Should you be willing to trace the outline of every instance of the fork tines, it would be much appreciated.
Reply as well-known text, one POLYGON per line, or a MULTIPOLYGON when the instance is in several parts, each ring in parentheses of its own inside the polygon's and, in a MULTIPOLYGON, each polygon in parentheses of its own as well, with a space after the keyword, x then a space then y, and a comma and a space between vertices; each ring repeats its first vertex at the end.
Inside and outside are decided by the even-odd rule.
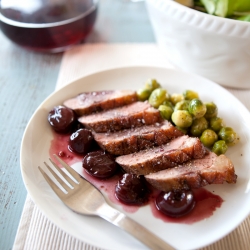
MULTIPOLYGON (((56 155, 54 153, 54 156, 63 167, 67 170, 68 174, 63 171, 53 160, 49 159, 55 168, 66 181, 66 182, 45 162, 44 163, 45 165, 54 177, 63 188, 66 192, 70 192, 70 190, 80 182, 80 178, 77 172, 70 167, 69 165, 56 155), (67 181, 68 184, 66 184, 67 181)), ((40 166, 38 168, 48 183, 57 195, 60 196, 64 193, 62 191, 54 182, 40 166)))

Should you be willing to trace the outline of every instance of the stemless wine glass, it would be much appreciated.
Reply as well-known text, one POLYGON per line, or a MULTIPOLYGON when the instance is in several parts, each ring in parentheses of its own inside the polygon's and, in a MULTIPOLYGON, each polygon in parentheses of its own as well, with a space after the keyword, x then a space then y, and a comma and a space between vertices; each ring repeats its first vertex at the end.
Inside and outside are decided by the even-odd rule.
POLYGON ((96 20, 98 0, 0 0, 0 26, 3 33, 11 40, 15 43, 25 48, 32 50, 44 52, 61 52, 82 41, 88 34, 91 30, 96 20))

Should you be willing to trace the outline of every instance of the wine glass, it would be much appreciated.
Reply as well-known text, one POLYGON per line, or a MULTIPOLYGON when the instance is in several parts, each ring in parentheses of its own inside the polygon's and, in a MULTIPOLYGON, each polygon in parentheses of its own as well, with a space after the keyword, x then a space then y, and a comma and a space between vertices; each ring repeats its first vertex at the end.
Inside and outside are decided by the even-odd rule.
POLYGON ((96 20, 98 0, 16 0, 0 0, 0 26, 3 33, 11 40, 15 43, 25 48, 32 50, 44 52, 60 52, 65 50, 76 44, 80 43, 88 34, 91 30, 96 20))

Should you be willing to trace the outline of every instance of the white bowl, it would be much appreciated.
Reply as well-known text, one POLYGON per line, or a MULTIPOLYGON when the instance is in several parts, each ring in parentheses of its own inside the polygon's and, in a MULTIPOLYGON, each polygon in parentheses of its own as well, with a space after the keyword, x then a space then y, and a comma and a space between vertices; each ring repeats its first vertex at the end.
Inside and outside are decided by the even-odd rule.
POLYGON ((171 63, 177 67, 185 71, 194 73, 205 77, 222 85, 235 88, 250 89, 250 23, 214 16, 197 11, 177 3, 171 0, 146 0, 149 15, 155 34, 158 45, 164 52, 171 63))

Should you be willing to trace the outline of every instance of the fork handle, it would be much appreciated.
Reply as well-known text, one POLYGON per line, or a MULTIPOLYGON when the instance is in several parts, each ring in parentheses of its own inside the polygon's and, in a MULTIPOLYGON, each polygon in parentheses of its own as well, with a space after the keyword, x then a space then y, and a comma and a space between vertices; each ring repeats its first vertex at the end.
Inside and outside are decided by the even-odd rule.
POLYGON ((124 214, 106 204, 103 204, 98 210, 97 212, 100 217, 120 228, 124 230, 128 233, 136 238, 151 249, 156 250, 174 250, 174 248, 172 247, 164 241, 141 225, 124 214))

